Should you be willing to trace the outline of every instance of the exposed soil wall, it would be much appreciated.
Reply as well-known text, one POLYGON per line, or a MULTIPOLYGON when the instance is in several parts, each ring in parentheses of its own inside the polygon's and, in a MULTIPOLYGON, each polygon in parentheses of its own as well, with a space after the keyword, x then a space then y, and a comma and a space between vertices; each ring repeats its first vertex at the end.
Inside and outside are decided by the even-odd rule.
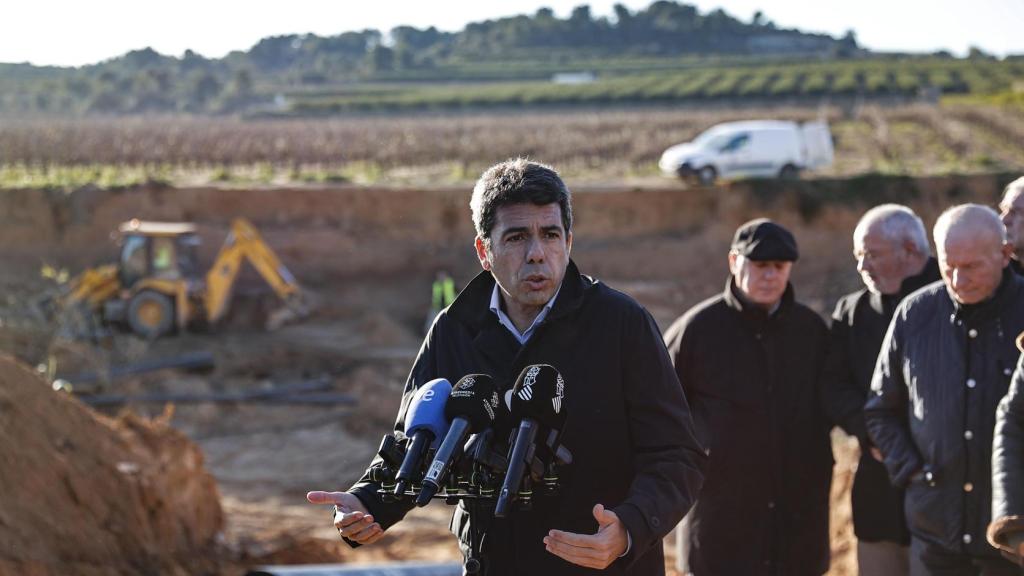
MULTIPOLYGON (((479 270, 471 245, 473 233, 468 205, 469 189, 386 189, 357 187, 236 189, 145 187, 119 190, 86 189, 68 193, 40 190, 16 190, 0 192, 0 283, 35 277, 42 262, 62 265, 73 271, 115 257, 110 235, 119 222, 132 218, 195 221, 204 243, 201 259, 211 263, 234 217, 250 218, 300 281, 314 288, 370 305, 385 299, 389 311, 409 319, 427 306, 429 283, 435 270, 448 269, 463 283, 479 270)), ((667 182, 664 188, 631 189, 588 187, 573 191, 576 217, 574 255, 582 269, 632 293, 654 309, 665 308, 658 320, 718 290, 726 275, 725 256, 734 227, 751 218, 767 215, 794 229, 804 255, 793 273, 799 296, 823 311, 842 293, 858 286, 850 255, 850 233, 863 210, 882 202, 901 202, 915 208, 929 226, 946 206, 967 201, 994 204, 1012 174, 918 178, 871 176, 849 179, 792 182, 751 181, 713 188, 686 189, 667 182)))
POLYGON ((100 416, 69 397, 56 392, 26 366, 0 354, 0 495, 0 574, 57 575, 211 574, 217 572, 217 537, 224 524, 216 483, 204 468, 202 452, 188 438, 163 423, 145 420, 129 415, 113 420, 100 416))

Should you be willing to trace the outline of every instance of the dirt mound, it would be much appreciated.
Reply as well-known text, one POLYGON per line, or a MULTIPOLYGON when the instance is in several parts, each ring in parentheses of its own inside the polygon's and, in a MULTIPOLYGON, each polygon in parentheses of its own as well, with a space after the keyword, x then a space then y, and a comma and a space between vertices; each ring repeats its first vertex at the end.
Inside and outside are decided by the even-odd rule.
POLYGON ((98 416, 74 400, 53 391, 27 367, 0 354, 0 453, 3 463, 0 467, 0 544, 0 574, 197 574, 217 572, 218 535, 223 527, 223 516, 214 479, 204 470, 202 453, 190 440, 161 421, 147 421, 128 414, 115 420, 98 416))

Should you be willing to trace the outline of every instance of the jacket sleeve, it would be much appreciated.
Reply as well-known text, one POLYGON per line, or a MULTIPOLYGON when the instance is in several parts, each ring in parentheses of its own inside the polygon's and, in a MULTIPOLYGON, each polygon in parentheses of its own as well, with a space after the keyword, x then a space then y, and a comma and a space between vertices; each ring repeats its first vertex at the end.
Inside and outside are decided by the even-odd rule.
POLYGON ((854 314, 855 310, 849 309, 844 300, 839 300, 833 313, 828 337, 829 341, 828 353, 824 365, 821 390, 823 391, 825 409, 832 425, 838 425, 848 434, 857 438, 862 448, 869 446, 870 442, 864 420, 863 410, 866 399, 865 393, 854 380, 849 343, 851 336, 851 328, 846 316, 854 314))
MULTIPOLYGON (((435 346, 439 329, 447 320, 442 312, 435 320, 419 351, 404 388, 399 409, 394 428, 395 432, 403 432, 405 428, 405 418, 413 395, 417 388, 435 377, 437 370, 436 350, 435 346)), ((384 503, 377 492, 381 486, 371 480, 371 471, 384 465, 378 455, 373 460, 363 475, 349 491, 359 498, 382 528, 386 530, 399 521, 412 509, 413 505, 411 501, 384 503)), ((345 539, 352 546, 357 548, 358 544, 345 539)))
POLYGON ((902 304, 894 316, 883 342, 872 378, 871 392, 864 408, 865 423, 871 440, 881 451, 892 483, 897 486, 905 486, 913 474, 920 470, 924 463, 910 435, 907 412, 909 395, 902 369, 902 342, 904 329, 903 308, 902 304))
POLYGON ((1024 356, 1022 356, 1013 375, 1009 391, 1000 403, 996 416, 992 463, 993 476, 992 493, 992 521, 988 530, 988 540, 994 547, 1009 551, 1008 539, 1012 534, 1024 532, 1024 356))
POLYGON ((693 393, 692 386, 692 379, 686 370, 691 365, 688 360, 692 352, 691 342, 687 338, 688 332, 689 318, 684 316, 671 325, 664 335, 664 343, 682 389, 685 398, 691 398, 693 393))
POLYGON ((628 554, 621 561, 628 565, 655 546, 661 546, 662 538, 673 529, 693 505, 703 481, 702 472, 706 458, 695 437, 689 408, 655 322, 645 310, 628 320, 624 342, 624 368, 622 377, 632 451, 634 477, 625 500, 613 509, 622 521, 633 542, 628 554))

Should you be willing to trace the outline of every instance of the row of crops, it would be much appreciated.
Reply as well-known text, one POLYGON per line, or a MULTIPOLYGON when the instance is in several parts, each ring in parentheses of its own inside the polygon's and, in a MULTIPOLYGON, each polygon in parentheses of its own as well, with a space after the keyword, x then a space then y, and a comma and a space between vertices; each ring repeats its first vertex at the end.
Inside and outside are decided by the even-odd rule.
POLYGON ((1024 82, 1024 61, 890 60, 761 65, 710 66, 653 72, 605 74, 590 83, 567 85, 545 81, 456 83, 444 84, 418 83, 386 84, 291 95, 291 111, 304 113, 417 108, 452 108, 543 104, 668 103, 682 101, 813 98, 858 96, 871 97, 897 96, 914 97, 926 92, 937 94, 992 94, 1010 91, 1024 82))

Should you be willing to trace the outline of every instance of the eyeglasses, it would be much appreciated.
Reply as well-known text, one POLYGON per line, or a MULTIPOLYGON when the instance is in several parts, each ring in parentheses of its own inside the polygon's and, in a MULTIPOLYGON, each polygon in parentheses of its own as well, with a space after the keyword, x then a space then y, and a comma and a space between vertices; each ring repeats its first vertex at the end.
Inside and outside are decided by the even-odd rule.
POLYGON ((853 255, 854 259, 859 261, 861 260, 872 261, 887 257, 893 254, 893 250, 865 250, 854 250, 853 255))

